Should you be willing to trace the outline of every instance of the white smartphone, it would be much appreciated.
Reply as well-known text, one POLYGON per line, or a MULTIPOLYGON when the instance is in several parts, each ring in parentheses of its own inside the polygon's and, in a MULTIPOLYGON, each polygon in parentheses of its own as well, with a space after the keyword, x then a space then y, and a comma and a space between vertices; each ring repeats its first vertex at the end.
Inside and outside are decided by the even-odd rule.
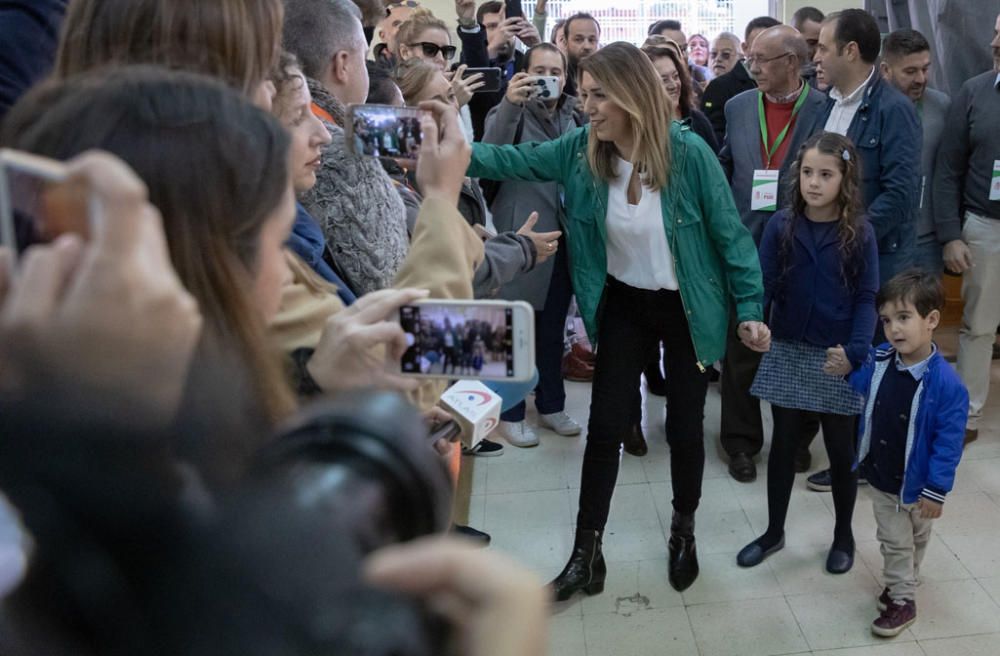
POLYGON ((544 100, 559 99, 559 78, 554 76, 538 76, 533 79, 532 97, 537 99, 544 100))
POLYGON ((534 310, 527 302, 519 301, 427 300, 399 308, 399 322, 406 336, 409 347, 395 367, 403 375, 427 378, 490 380, 495 381, 522 381, 531 379, 535 366, 534 310))
POLYGON ((62 234, 75 233, 87 239, 92 229, 91 220, 97 214, 96 197, 83 182, 69 180, 66 166, 62 162, 19 151, 0 149, 0 245, 10 248, 15 255, 24 244, 19 243, 19 236, 27 236, 34 242, 50 242, 62 234))

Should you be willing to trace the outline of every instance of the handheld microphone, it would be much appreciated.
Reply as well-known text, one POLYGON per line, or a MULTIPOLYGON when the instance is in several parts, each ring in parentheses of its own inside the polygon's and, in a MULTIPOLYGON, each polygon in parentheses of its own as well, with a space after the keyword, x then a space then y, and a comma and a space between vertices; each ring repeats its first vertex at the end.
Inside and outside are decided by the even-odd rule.
POLYGON ((468 380, 460 380, 445 391, 438 404, 449 412, 460 429, 460 438, 464 446, 471 449, 496 428, 499 422, 502 399, 499 395, 478 381, 468 380))

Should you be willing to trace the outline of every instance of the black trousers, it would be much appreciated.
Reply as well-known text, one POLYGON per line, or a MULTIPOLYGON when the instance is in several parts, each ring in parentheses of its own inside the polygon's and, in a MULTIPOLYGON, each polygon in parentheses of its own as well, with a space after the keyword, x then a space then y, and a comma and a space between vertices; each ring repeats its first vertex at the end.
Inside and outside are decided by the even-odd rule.
POLYGON ((804 423, 810 419, 818 419, 822 424, 825 447, 831 464, 832 492, 835 509, 835 524, 834 537, 845 549, 852 540, 851 522, 857 493, 857 472, 852 470, 855 457, 855 441, 857 416, 807 412, 773 405, 774 427, 771 449, 768 461, 768 498, 769 520, 767 535, 774 540, 779 539, 783 531, 794 480, 794 456, 800 442, 804 423))
MULTIPOLYGON (((535 404, 539 414, 549 414, 564 411, 566 395, 562 372, 566 319, 573 292, 569 269, 565 238, 561 238, 559 248, 555 256, 553 270, 546 298, 544 309, 535 312, 536 365, 539 375, 539 381, 535 389, 535 404)), ((526 403, 522 401, 500 416, 503 421, 515 422, 525 420, 526 403)))
POLYGON ((632 409, 640 375, 656 342, 662 339, 668 372, 666 401, 667 409, 666 432, 671 454, 671 473, 674 509, 681 514, 693 514, 697 508, 700 498, 705 456, 703 434, 704 409, 709 375, 700 371, 679 293, 665 290, 653 291, 637 289, 608 277, 601 319, 586 448, 583 464, 577 528, 604 530, 617 477, 622 441, 634 418, 632 409))

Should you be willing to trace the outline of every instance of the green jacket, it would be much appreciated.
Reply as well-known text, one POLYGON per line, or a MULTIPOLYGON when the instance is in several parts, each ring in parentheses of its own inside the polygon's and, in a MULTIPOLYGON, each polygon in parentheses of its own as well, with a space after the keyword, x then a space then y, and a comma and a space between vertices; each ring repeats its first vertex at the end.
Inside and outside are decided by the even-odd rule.
MULTIPOLYGON (((674 261, 679 286, 697 358, 705 368, 724 354, 731 298, 738 321, 761 321, 763 288, 758 255, 749 231, 741 223, 724 172, 709 147, 685 125, 675 122, 671 126, 672 165, 669 184, 661 192, 664 228, 674 261)), ((584 126, 553 141, 500 146, 475 143, 468 175, 486 179, 560 182, 564 189, 571 274, 579 309, 591 340, 596 343, 600 307, 607 279, 606 224, 608 184, 592 175, 586 153, 590 127, 584 126)))

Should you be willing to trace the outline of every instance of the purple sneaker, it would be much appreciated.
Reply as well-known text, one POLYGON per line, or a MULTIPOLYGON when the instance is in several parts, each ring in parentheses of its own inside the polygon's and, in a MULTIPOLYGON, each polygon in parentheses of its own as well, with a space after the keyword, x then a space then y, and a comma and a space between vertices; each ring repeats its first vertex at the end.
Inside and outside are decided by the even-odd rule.
POLYGON ((889 604, 892 603, 892 600, 889 593, 889 588, 885 587, 877 599, 877 608, 880 613, 885 611, 889 604))
POLYGON ((916 608, 913 600, 893 600, 875 621, 871 624, 871 629, 874 634, 883 637, 894 637, 898 635, 915 622, 916 618, 916 608))

